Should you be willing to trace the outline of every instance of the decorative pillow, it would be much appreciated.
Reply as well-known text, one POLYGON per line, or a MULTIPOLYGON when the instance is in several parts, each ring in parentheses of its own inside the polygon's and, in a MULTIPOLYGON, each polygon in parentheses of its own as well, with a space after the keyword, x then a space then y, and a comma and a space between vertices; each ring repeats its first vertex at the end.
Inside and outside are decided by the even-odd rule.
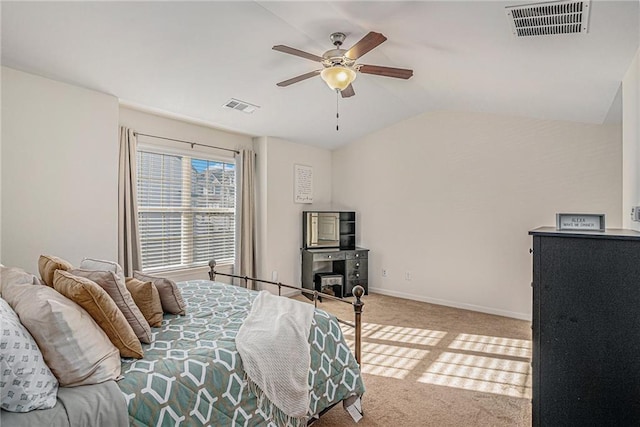
POLYGON ((6 288, 13 285, 32 284, 36 284, 37 279, 32 273, 28 273, 21 269, 16 267, 4 267, 3 265, 0 269, 0 295, 4 294, 6 288))
POLYGON ((174 281, 164 278, 150 276, 138 271, 134 271, 134 278, 144 281, 152 281, 158 290, 163 310, 168 313, 183 315, 185 314, 186 304, 179 289, 174 281))
POLYGON ((21 323, 17 315, 5 300, 0 299, 0 369, 1 375, 0 384, 1 406, 3 410, 14 412, 26 412, 37 409, 47 409, 55 406, 58 387, 58 382, 55 377, 45 363, 43 356, 33 338, 21 323))
POLYGON ((135 303, 123 280, 112 271, 94 271, 79 269, 73 269, 70 273, 77 276, 86 278, 96 283, 105 290, 123 314, 129 324, 132 328, 139 341, 146 343, 151 343, 151 331, 148 323, 138 307, 135 303))
POLYGON ((118 263, 110 261, 90 258, 84 258, 80 265, 80 269, 86 270, 101 271, 111 271, 115 273, 122 281, 124 284, 125 277, 123 271, 121 267, 118 263))
POLYGON ((38 262, 38 266, 40 275, 45 284, 53 288, 53 280, 54 272, 59 269, 66 271, 72 270, 73 266, 68 262, 60 258, 54 256, 46 255, 40 255, 38 262))
POLYGON ((5 293, 5 299, 19 316, 21 322, 29 331, 37 343, 44 357, 45 362, 56 377, 60 385, 68 387, 100 383, 119 378, 121 371, 121 364, 119 351, 110 341, 106 334, 83 308, 48 286, 10 286, 5 293))
POLYGON ((54 275, 54 289, 79 305, 87 311, 100 327, 104 330, 111 341, 119 350, 122 357, 134 358, 138 359, 143 357, 143 351, 140 343, 125 317, 116 304, 102 287, 87 278, 75 276, 68 272, 57 270, 54 275))
POLYGON ((163 315, 162 307, 158 291, 152 282, 146 282, 133 278, 126 278, 126 287, 130 292, 136 304, 151 327, 157 327, 161 326, 163 315))

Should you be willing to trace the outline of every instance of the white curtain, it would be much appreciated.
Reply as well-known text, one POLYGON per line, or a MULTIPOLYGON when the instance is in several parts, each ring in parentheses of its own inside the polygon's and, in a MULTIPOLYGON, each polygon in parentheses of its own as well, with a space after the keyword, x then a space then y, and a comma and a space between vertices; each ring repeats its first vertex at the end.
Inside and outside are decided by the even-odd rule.
POLYGON ((138 229, 137 188, 137 166, 136 161, 137 139, 134 131, 125 127, 120 127, 119 171, 118 186, 118 262, 124 270, 125 276, 133 277, 133 270, 141 270, 141 253, 138 229))
MULTIPOLYGON (((256 192, 255 187, 255 153, 251 150, 243 149, 235 156, 236 160, 237 199, 236 204, 236 260, 234 268, 234 274, 242 276, 255 277, 256 269, 256 203, 255 196, 256 192)), ((246 284, 250 289, 255 289, 254 283, 250 281, 246 284)), ((244 286, 244 280, 240 282, 244 286)))

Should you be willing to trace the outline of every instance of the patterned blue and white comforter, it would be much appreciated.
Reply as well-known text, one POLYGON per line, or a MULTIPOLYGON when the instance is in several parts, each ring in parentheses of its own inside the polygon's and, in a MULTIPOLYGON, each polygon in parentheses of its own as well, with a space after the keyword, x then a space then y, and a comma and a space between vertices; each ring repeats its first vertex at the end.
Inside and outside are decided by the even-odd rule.
MULTIPOLYGON (((127 403, 131 426, 274 426, 269 417, 258 408, 256 396, 250 392, 244 379, 244 371, 235 344, 235 337, 243 321, 247 316, 257 292, 234 286, 203 280, 178 283, 188 307, 185 316, 165 315, 161 328, 153 328, 153 342, 143 346, 145 358, 138 360, 124 360, 122 366, 123 378, 118 383, 127 403)), ((333 404, 353 395, 361 396, 365 391, 358 366, 344 339, 341 329, 336 319, 322 310, 316 309, 309 336, 311 348, 311 365, 309 373, 310 398, 309 415, 314 415, 333 404)))

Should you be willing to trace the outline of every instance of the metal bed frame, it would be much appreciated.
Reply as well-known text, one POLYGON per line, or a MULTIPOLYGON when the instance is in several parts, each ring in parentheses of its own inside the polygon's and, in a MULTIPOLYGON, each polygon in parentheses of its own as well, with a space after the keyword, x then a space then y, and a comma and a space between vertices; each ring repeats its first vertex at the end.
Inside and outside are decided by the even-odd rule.
POLYGON ((296 290, 311 296, 315 307, 317 307, 317 301, 323 298, 353 305, 355 322, 351 323, 340 319, 336 319, 341 323, 351 327, 355 329, 355 358, 359 365, 362 366, 361 355, 361 339, 362 323, 361 316, 364 304, 361 299, 365 292, 364 288, 359 285, 355 286, 352 291, 355 301, 348 300, 331 295, 322 293, 316 290, 312 290, 285 284, 278 282, 264 280, 253 278, 246 276, 241 276, 218 272, 215 269, 216 264, 215 260, 210 260, 209 265, 210 269, 209 273, 209 277, 211 281, 215 280, 216 275, 224 276, 243 280, 246 288, 249 281, 256 283, 261 283, 278 286, 278 295, 281 296, 281 291, 282 287, 296 290))

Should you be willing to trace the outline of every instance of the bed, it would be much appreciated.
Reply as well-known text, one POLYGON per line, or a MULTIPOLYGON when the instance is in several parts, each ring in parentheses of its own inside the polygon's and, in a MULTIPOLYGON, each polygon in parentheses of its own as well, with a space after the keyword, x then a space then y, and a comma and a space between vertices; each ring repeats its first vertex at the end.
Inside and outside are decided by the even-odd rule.
MULTIPOLYGON (((42 425, 42 419, 48 420, 47 425, 105 425, 103 420, 110 420, 108 425, 123 425, 138 426, 208 425, 276 426, 271 413, 267 413, 247 386, 242 361, 238 354, 235 339, 239 329, 249 312, 258 292, 209 280, 198 280, 177 283, 188 306, 185 316, 165 314, 160 328, 152 328, 152 343, 143 345, 144 359, 122 359, 122 377, 118 382, 68 389, 60 388, 58 404, 52 409, 34 411, 24 414, 2 412, 2 422, 6 425, 42 425), (84 403, 86 413, 71 402, 75 401, 73 393, 85 396, 86 402, 108 402, 109 404, 84 403), (86 420, 84 424, 78 424, 77 419, 86 420)), ((344 339, 338 319, 317 307, 314 312, 308 339, 311 350, 311 362, 308 379, 309 391, 308 421, 339 403, 359 405, 359 400, 365 391, 357 361, 344 339)), ((345 413, 345 422, 350 417, 345 413)))

